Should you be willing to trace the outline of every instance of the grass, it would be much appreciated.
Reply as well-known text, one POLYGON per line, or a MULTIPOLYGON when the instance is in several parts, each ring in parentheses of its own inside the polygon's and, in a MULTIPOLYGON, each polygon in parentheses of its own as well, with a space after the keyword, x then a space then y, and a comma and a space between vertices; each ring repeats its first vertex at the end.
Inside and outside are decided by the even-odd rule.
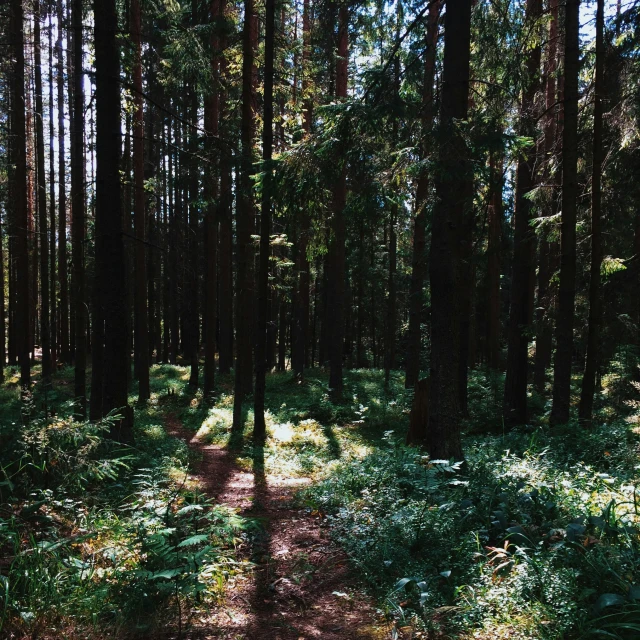
MULTIPOLYGON (((311 484, 298 495, 299 505, 319 512, 351 559, 354 571, 400 630, 424 638, 640 638, 640 506, 637 494, 640 394, 634 381, 635 360, 625 353, 604 378, 595 426, 587 431, 574 424, 552 431, 548 426, 548 405, 535 397, 536 421, 518 430, 504 433, 500 417, 501 377, 473 371, 469 388, 471 415, 466 426, 464 465, 437 463, 404 443, 411 397, 395 373, 386 392, 380 371, 356 370, 346 372, 344 402, 336 403, 330 397, 326 372, 312 369, 301 385, 288 372, 271 374, 267 380, 268 442, 259 453, 266 474, 311 478, 311 484)), ((232 447, 239 463, 250 469, 258 454, 251 440, 252 408, 247 401, 245 427, 241 433, 232 432, 232 378, 219 376, 213 403, 188 387, 188 368, 157 364, 151 371, 151 401, 136 410, 136 447, 120 448, 104 438, 102 428, 71 421, 70 370, 62 371, 47 404, 56 410, 55 419, 41 419, 43 400, 37 388, 28 406, 21 405, 14 377, 0 390, 0 438, 3 445, 0 526, 0 587, 4 592, 1 633, 53 633, 60 637, 100 637, 100 633, 134 635, 187 624, 192 616, 220 602, 232 577, 250 569, 239 557, 235 547, 255 534, 258 524, 208 500, 190 470, 193 455, 183 442, 167 435, 164 424, 173 415, 202 440, 232 447)))

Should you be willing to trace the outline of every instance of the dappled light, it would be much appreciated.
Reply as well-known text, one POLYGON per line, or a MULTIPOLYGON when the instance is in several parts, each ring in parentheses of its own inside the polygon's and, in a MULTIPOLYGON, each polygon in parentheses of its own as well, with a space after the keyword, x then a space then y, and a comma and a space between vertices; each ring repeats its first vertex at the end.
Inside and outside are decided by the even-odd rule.
POLYGON ((0 639, 27 640, 639 640, 640 626, 640 3, 635 0, 389 0, 5 0, 0 11, 0 639))

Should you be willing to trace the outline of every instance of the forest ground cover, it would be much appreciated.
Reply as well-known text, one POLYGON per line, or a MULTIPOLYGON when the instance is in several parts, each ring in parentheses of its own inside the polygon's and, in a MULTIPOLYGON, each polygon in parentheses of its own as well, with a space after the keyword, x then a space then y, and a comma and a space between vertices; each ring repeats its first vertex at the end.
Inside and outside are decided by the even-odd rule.
POLYGON ((186 368, 163 365, 152 368, 152 401, 137 410, 135 447, 116 446, 105 437, 108 424, 91 426, 69 420, 73 406, 65 391, 71 370, 62 373, 47 400, 57 417, 42 419, 43 398, 37 388, 31 401, 21 404, 13 377, 2 390, 2 509, 0 525, 3 634, 16 637, 120 637, 124 635, 203 634, 220 637, 306 637, 323 611, 330 611, 322 637, 396 637, 521 638, 638 637, 640 620, 637 478, 638 457, 637 408, 633 360, 622 354, 603 383, 596 426, 587 432, 576 425, 552 430, 545 424, 549 408, 539 404, 539 419, 525 428, 507 433, 500 422, 501 380, 475 371, 470 387, 470 408, 463 465, 431 460, 403 444, 411 398, 394 375, 386 392, 381 371, 355 370, 346 374, 344 403, 332 402, 324 371, 309 370, 304 384, 297 384, 289 372, 268 376, 267 445, 256 450, 251 441, 252 414, 247 412, 245 433, 232 432, 232 378, 220 377, 213 407, 188 389, 186 368))

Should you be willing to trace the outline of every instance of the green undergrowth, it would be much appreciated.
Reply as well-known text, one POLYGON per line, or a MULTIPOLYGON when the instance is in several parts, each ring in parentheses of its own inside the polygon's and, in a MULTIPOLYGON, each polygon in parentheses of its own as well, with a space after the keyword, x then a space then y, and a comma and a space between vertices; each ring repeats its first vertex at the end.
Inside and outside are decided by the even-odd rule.
POLYGON ((432 460, 417 450, 403 445, 406 424, 389 423, 389 430, 373 449, 363 455, 350 455, 329 465, 319 483, 305 490, 304 499, 314 509, 324 514, 335 536, 388 615, 420 637, 495 638, 640 638, 640 497, 637 493, 640 445, 634 383, 627 381, 625 400, 616 404, 607 397, 613 391, 606 385, 598 401, 599 422, 589 431, 574 423, 552 431, 547 425, 547 410, 541 403, 538 421, 520 430, 502 433, 495 395, 495 381, 475 371, 470 384, 471 415, 464 443, 466 458, 463 464, 432 460))
POLYGON ((0 487, 0 635, 4 637, 123 637, 154 634, 156 629, 178 629, 222 598, 228 582, 248 568, 238 557, 236 546, 258 528, 256 523, 206 499, 190 471, 190 454, 184 441, 166 435, 165 418, 172 405, 185 401, 184 394, 167 394, 167 386, 174 383, 183 389, 181 368, 154 367, 152 374, 153 399, 147 406, 136 408, 135 445, 123 447, 106 437, 110 427, 109 419, 97 425, 73 420, 74 403, 65 389, 72 389, 72 369, 61 372, 46 400, 50 417, 45 418, 43 395, 37 384, 32 398, 21 404, 18 389, 12 380, 0 392, 7 400, 2 409, 0 487))
MULTIPOLYGON (((266 445, 259 453, 264 457, 265 472, 298 477, 314 477, 333 461, 362 456, 376 447, 389 424, 403 424, 407 421, 409 397, 402 386, 403 378, 399 373, 392 376, 388 390, 384 389, 382 372, 363 369, 346 372, 343 399, 337 403, 329 393, 327 372, 320 370, 309 370, 303 383, 296 381, 291 372, 273 373, 267 378, 266 413, 268 437, 266 445)), ((246 404, 243 430, 237 434, 233 429, 233 400, 231 378, 223 378, 218 382, 219 391, 212 406, 197 395, 178 413, 182 423, 195 432, 201 440, 231 447, 235 452, 240 463, 251 469, 255 455, 252 441, 253 409, 250 399, 246 404)))
MULTIPOLYGON (((237 545, 258 533, 258 524, 206 499, 189 469, 195 455, 181 440, 167 436, 165 425, 177 419, 201 441, 228 447, 240 464, 255 472, 299 478, 308 485, 297 496, 298 504, 316 512, 351 558, 353 571, 379 603, 381 610, 416 638, 640 638, 640 501, 637 496, 640 392, 633 359, 624 353, 603 378, 595 426, 588 430, 575 424, 549 429, 549 404, 534 396, 535 421, 517 431, 505 431, 500 416, 502 377, 472 371, 469 387, 470 416, 465 425, 465 463, 432 460, 404 443, 411 399, 398 372, 385 389, 382 371, 347 370, 342 402, 332 399, 325 370, 310 370, 300 383, 288 372, 270 374, 267 380, 267 443, 258 449, 252 445, 252 403, 247 399, 242 429, 233 430, 233 376, 218 376, 213 398, 189 387, 187 367, 160 365, 152 367, 150 403, 136 409, 135 447, 121 447, 104 436, 110 424, 93 425, 73 421, 72 370, 62 371, 46 401, 37 386, 30 400, 20 403, 15 371, 0 392, 0 437, 2 444, 0 491, 0 589, 2 593, 2 633, 80 637, 151 635, 160 627, 176 629, 218 602, 248 565, 238 560, 237 545), (43 419, 45 405, 54 417, 43 419)), ((347 588, 335 597, 349 597, 347 588)))

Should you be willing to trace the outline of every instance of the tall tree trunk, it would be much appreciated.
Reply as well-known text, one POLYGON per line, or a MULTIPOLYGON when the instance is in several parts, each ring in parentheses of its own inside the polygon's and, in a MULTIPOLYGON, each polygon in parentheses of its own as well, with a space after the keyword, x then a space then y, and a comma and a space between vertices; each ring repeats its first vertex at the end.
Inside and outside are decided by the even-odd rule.
POLYGON ((68 288, 67 255, 67 215, 66 192, 65 141, 65 128, 64 115, 65 111, 64 88, 63 31, 64 16, 62 0, 57 0, 56 76, 57 86, 58 138, 58 263, 58 276, 60 301, 59 308, 59 336, 58 340, 61 360, 64 364, 70 364, 69 333, 69 311, 68 288))
MULTIPOLYGON (((396 346, 396 327, 397 305, 396 275, 397 265, 397 246, 396 223, 398 216, 398 205, 394 202, 390 207, 388 254, 388 290, 384 363, 384 380, 385 388, 388 388, 391 370, 395 368, 396 346)), ((395 99, 399 99, 400 79, 400 57, 394 56, 394 89, 395 99)), ((400 29, 402 13, 402 4, 398 0, 396 10, 396 41, 400 40, 400 29)), ((394 118, 392 129, 392 143, 395 147, 398 143, 398 118, 394 118)))
MULTIPOLYGON (((553 334, 551 317, 552 301, 551 278, 553 274, 557 243, 549 241, 546 234, 540 239, 539 258, 538 283, 536 348, 534 366, 534 387, 538 393, 543 394, 546 386, 546 372, 551 362, 553 334)), ((550 181, 551 197, 551 213, 555 214, 557 210, 557 203, 555 183, 557 179, 552 173, 552 157, 555 152, 558 132, 556 126, 556 72, 558 64, 558 0, 550 0, 550 17, 547 53, 545 64, 545 108, 547 112, 544 133, 545 165, 545 177, 550 181)))
POLYGON ((5 254, 3 240, 4 233, 2 224, 0 222, 0 385, 5 381, 4 369, 6 362, 6 322, 7 316, 6 312, 5 287, 6 281, 5 272, 5 254))
POLYGON ((218 132, 219 102, 219 54, 220 4, 219 0, 212 0, 210 6, 210 18, 213 29, 211 37, 211 73, 214 81, 210 95, 205 99, 205 126, 207 134, 207 154, 210 164, 209 170, 205 182, 207 207, 206 212, 206 249, 205 320, 205 332, 204 394, 207 398, 213 393, 215 378, 215 367, 217 307, 217 282, 218 206, 218 176, 220 163, 216 161, 220 154, 214 148, 218 132))
POLYGON ((599 364, 599 352, 600 330, 602 312, 601 293, 602 234, 601 227, 601 192, 603 153, 603 104, 604 38, 604 0, 598 0, 596 14, 596 47, 593 130, 593 161, 591 187, 591 253, 587 350, 585 368, 583 377, 579 410, 579 418, 582 423, 590 425, 592 418, 597 369, 599 364))
MULTIPOLYGON (((307 256, 310 231, 310 218, 304 206, 300 214, 300 226, 298 238, 295 268, 296 268, 293 307, 293 327, 291 343, 291 364, 297 378, 302 380, 307 359, 309 324, 310 300, 310 264, 307 256)), ((304 112, 303 125, 305 135, 309 135, 311 130, 313 103, 309 95, 311 24, 311 0, 304 0, 303 7, 303 39, 302 62, 302 91, 304 112)))
POLYGON ((34 7, 34 60, 36 117, 36 148, 38 205, 40 244, 40 280, 41 294, 40 317, 40 328, 42 355, 42 380, 45 385, 50 385, 52 372, 51 359, 50 326, 49 247, 44 146, 44 139, 42 71, 40 25, 41 20, 39 0, 35 0, 34 7))
MULTIPOLYGON (((122 207, 124 235, 124 245, 126 274, 134 274, 134 244, 135 240, 133 232, 132 207, 132 160, 131 147, 132 115, 128 112, 125 116, 125 133, 123 149, 122 170, 124 177, 122 188, 122 207)), ((127 390, 131 389, 133 377, 133 371, 132 362, 134 325, 132 321, 134 304, 134 277, 128 276, 125 284, 126 288, 127 350, 127 390)))
POLYGON ((29 357, 29 250, 27 236, 28 219, 27 202, 27 140, 25 114, 24 75, 25 71, 24 56, 24 14, 21 0, 11 0, 10 9, 10 31, 13 48, 13 67, 11 75, 11 131, 12 135, 11 146, 12 185, 13 216, 11 233, 13 237, 13 258, 15 262, 15 314, 13 322, 17 357, 20 368, 20 386, 25 390, 31 383, 31 363, 29 357))
POLYGON ((468 152, 464 139, 457 128, 456 121, 465 120, 468 112, 469 93, 470 39, 471 0, 449 0, 446 7, 441 110, 440 114, 442 137, 439 147, 440 170, 436 182, 437 202, 433 217, 432 240, 429 268, 431 287, 431 344, 429 417, 426 444, 431 457, 440 459, 461 458, 459 390, 460 324, 460 302, 457 298, 462 274, 461 251, 458 235, 464 228, 470 213, 473 175, 468 160, 468 152))
POLYGON ((113 423, 112 436, 120 441, 131 441, 133 414, 127 405, 128 333, 128 312, 122 213, 120 191, 121 132, 120 111, 120 57, 118 43, 118 26, 116 0, 94 0, 95 30, 96 111, 96 285, 100 287, 97 298, 101 307, 100 320, 104 322, 95 335, 91 345, 96 353, 99 332, 103 334, 104 371, 108 374, 95 382, 100 385, 102 404, 100 414, 105 415, 116 409, 123 418, 113 423))
MULTIPOLYGON (((219 324, 219 370, 222 375, 230 372, 233 361, 233 246, 232 215, 233 195, 231 169, 233 161, 231 147, 228 143, 228 133, 225 127, 222 131, 222 154, 223 160, 220 165, 220 198, 218 215, 220 222, 219 235, 219 272, 218 276, 219 288, 218 304, 219 324)), ((228 44, 228 39, 224 31, 220 38, 220 48, 222 52, 220 56, 220 77, 225 78, 227 74, 228 62, 225 52, 228 44)), ((221 121, 224 122, 228 112, 228 104, 226 86, 220 86, 220 111, 221 121)), ((220 0, 220 21, 225 20, 227 0, 220 0)))
MULTIPOLYGON (((530 224, 532 217, 532 205, 529 195, 535 184, 535 146, 518 159, 515 196, 515 222, 510 314, 509 321, 507 367, 503 411, 505 423, 509 425, 524 424, 527 418, 528 346, 532 320, 530 312, 533 293, 535 250, 535 235, 530 224)), ((540 44, 535 44, 529 51, 526 65, 527 83, 522 96, 519 127, 519 135, 535 138, 535 97, 538 86, 538 78, 541 55, 540 44)), ((540 0, 527 0, 525 21, 533 26, 539 21, 542 8, 540 0)), ((537 35, 532 28, 532 37, 537 39, 537 35)))
POLYGON ((232 258, 233 254, 232 217, 232 211, 233 197, 231 171, 231 160, 226 153, 221 169, 220 184, 220 204, 219 281, 219 370, 221 374, 230 374, 233 358, 233 269, 232 258))
MULTIPOLYGON (((343 362, 345 323, 346 234, 346 222, 344 210, 346 205, 347 191, 347 168, 343 166, 334 184, 332 196, 331 208, 333 216, 332 223, 333 236, 329 251, 331 269, 330 300, 331 319, 330 342, 330 363, 329 386, 336 398, 341 399, 343 390, 343 362)), ((338 11, 338 25, 335 96, 338 100, 347 98, 348 76, 348 25, 349 17, 347 5, 341 4, 338 11)))
POLYGON ((84 417, 86 413, 86 335, 87 330, 85 292, 85 200, 84 177, 84 90, 83 63, 83 11, 82 0, 73 0, 72 13, 73 20, 74 80, 73 98, 74 102, 72 123, 71 184, 72 216, 73 301, 75 322, 75 358, 74 394, 78 403, 78 414, 84 417))
MULTIPOLYGON (((405 377, 405 388, 412 389, 417 382, 420 370, 421 334, 421 320, 423 308, 423 289, 427 269, 426 242, 427 201, 430 192, 429 170, 425 167, 421 171, 417 181, 413 233, 412 267, 409 296, 409 321, 408 326, 405 377)), ((423 136, 422 155, 425 160, 431 145, 431 133, 435 111, 433 103, 433 91, 438 32, 438 20, 442 4, 440 0, 434 0, 430 5, 428 12, 422 106, 422 120, 423 136)))
POLYGON ((242 430, 242 409, 244 398, 253 390, 252 369, 252 347, 253 275, 253 253, 250 245, 254 214, 253 191, 251 183, 255 121, 254 57, 257 40, 257 25, 253 0, 244 0, 242 91, 241 146, 242 151, 237 205, 236 236, 237 275, 236 280, 236 360, 235 365, 233 429, 242 430))
POLYGON ((396 287, 397 253, 397 239, 395 227, 398 213, 398 206, 393 204, 391 210, 389 228, 389 245, 388 288, 387 316, 385 346, 384 365, 385 386, 387 387, 389 383, 391 369, 395 369, 396 335, 397 296, 396 287))
MULTIPOLYGON (((157 222, 156 218, 158 210, 157 183, 155 179, 157 174, 157 148, 155 124, 155 107, 151 105, 147 108, 146 115, 147 120, 145 129, 148 141, 144 166, 144 184, 154 184, 154 190, 146 199, 146 209, 145 218, 147 222, 147 234, 149 250, 147 252, 147 269, 148 319, 149 337, 148 346, 149 364, 153 361, 154 352, 159 351, 158 313, 159 309, 159 302, 157 292, 157 251, 153 249, 158 246, 157 237, 157 222)), ((149 63, 147 82, 152 101, 157 102, 155 98, 156 82, 152 63, 149 63)))
MULTIPOLYGON (((29 328, 28 347, 32 364, 35 364, 35 345, 38 338, 37 333, 38 325, 37 321, 38 293, 38 238, 36 232, 36 217, 37 213, 36 190, 36 163, 33 118, 34 114, 31 71, 34 67, 33 59, 30 54, 25 61, 26 85, 25 96, 26 134, 27 180, 27 215, 28 223, 27 232, 29 272, 29 328)), ((26 37, 25 44, 28 45, 33 42, 33 35, 29 26, 25 33, 26 37)), ((24 51, 32 53, 33 48, 27 45, 24 51)))
POLYGON ((255 364, 256 380, 254 398, 254 439, 258 444, 266 439, 266 427, 264 413, 267 360, 267 333, 271 220, 271 167, 273 147, 273 104, 275 5, 275 0, 266 0, 265 35, 264 103, 263 112, 263 180, 261 212, 260 255, 258 281, 258 298, 255 364))
POLYGON ((491 369, 498 370, 500 366, 500 280, 503 210, 503 158, 501 152, 492 152, 490 160, 491 198, 488 211, 487 283, 488 294, 487 307, 486 345, 487 364, 491 369))
POLYGON ((553 403, 549 423, 556 425, 568 423, 570 417, 571 375, 573 351, 573 335, 575 300, 576 260, 576 233, 578 182, 577 166, 578 158, 578 81, 580 64, 579 57, 579 0, 567 0, 565 7, 564 98, 563 146, 562 151, 562 211, 561 234, 561 256, 558 309, 556 328, 556 349, 554 363, 553 403))
POLYGON ((52 369, 55 370, 58 352, 57 345, 57 315, 56 292, 56 232, 55 179, 55 150, 54 142, 55 138, 54 125, 54 84, 53 61, 53 5, 49 9, 48 30, 48 58, 49 108, 49 201, 50 211, 49 226, 50 230, 49 239, 49 256, 50 262, 49 267, 50 289, 50 325, 51 357, 52 369))
POLYGON ((170 314, 171 298, 170 291, 169 222, 173 206, 173 189, 172 185, 173 177, 170 140, 171 132, 170 118, 162 126, 162 137, 163 141, 162 150, 163 196, 162 241, 164 252, 164 259, 162 263, 162 287, 163 305, 162 328, 163 332, 162 363, 169 363, 170 337, 170 314))
MULTIPOLYGON (((180 312, 179 283, 180 279, 179 266, 179 253, 181 249, 182 211, 182 162, 178 157, 177 151, 174 160, 174 194, 175 207, 172 213, 171 222, 171 237, 170 260, 172 278, 171 283, 171 337, 170 362, 176 363, 179 349, 180 331, 180 312)), ((175 150, 181 149, 181 126, 177 119, 173 122, 175 129, 175 150)))
MULTIPOLYGON (((189 140, 190 156, 188 164, 188 218, 187 245, 189 258, 186 265, 186 290, 188 294, 185 307, 186 352, 190 365, 189 387, 197 388, 199 379, 199 316, 198 293, 198 277, 199 199, 199 164, 197 160, 198 148, 198 133, 197 129, 199 100, 197 89, 194 82, 189 89, 190 113, 190 120, 192 124, 189 134, 189 140)), ((197 20, 194 1, 193 20, 197 20)))
MULTIPOLYGON (((69 116, 69 166, 70 182, 72 183, 73 144, 74 134, 74 121, 73 116, 75 103, 74 98, 74 56, 72 10, 73 0, 67 0, 66 5, 67 45, 66 53, 67 81, 67 100, 69 116)), ((69 298, 69 364, 73 364, 75 356, 75 305, 73 276, 73 229, 72 225, 73 219, 73 186, 71 183, 69 191, 69 240, 71 244, 69 246, 71 265, 68 276, 69 298)))
POLYGON ((131 0, 131 20, 130 33, 134 48, 133 80, 134 98, 133 130, 134 216, 135 242, 135 293, 134 297, 135 313, 135 333, 134 338, 135 364, 139 385, 139 399, 142 403, 150 398, 149 367, 149 336, 147 298, 146 229, 144 178, 144 128, 142 82, 141 12, 140 0, 131 0))

